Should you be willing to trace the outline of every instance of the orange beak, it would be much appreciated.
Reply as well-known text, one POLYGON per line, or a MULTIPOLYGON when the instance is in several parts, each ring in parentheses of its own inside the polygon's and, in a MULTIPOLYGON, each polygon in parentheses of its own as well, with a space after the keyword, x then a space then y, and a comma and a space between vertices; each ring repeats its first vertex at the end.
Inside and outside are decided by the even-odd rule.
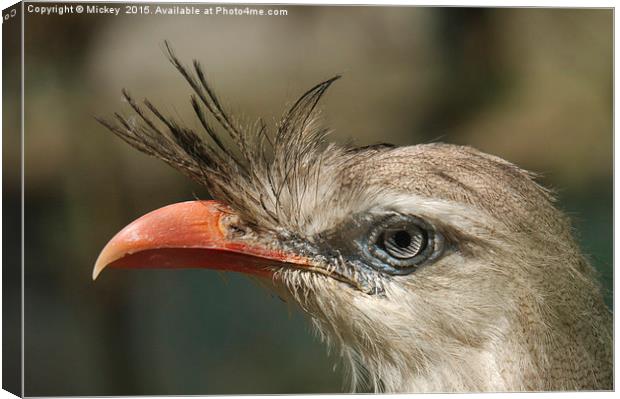
POLYGON ((93 272, 93 281, 105 267, 120 268, 203 268, 227 271, 234 271, 257 275, 270 276, 274 271, 273 265, 308 265, 311 261, 302 257, 235 238, 235 234, 227 227, 234 214, 228 207, 216 201, 190 201, 167 206, 151 212, 139 218, 124 228, 110 240, 101 252, 95 264, 93 272))

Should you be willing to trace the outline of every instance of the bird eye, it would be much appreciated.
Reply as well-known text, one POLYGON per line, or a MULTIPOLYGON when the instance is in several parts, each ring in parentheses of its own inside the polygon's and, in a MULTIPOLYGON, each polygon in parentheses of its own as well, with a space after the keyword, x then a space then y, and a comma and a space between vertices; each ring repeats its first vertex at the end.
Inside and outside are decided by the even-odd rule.
POLYGON ((418 217, 395 215, 388 218, 377 226, 371 233, 369 242, 370 252, 387 266, 386 271, 396 274, 404 274, 409 273, 425 262, 439 255, 441 251, 441 238, 428 223, 418 217))
POLYGON ((383 247, 388 254, 399 259, 409 259, 417 255, 427 246, 428 240, 427 234, 417 226, 403 226, 392 229, 385 230, 382 240, 383 247))

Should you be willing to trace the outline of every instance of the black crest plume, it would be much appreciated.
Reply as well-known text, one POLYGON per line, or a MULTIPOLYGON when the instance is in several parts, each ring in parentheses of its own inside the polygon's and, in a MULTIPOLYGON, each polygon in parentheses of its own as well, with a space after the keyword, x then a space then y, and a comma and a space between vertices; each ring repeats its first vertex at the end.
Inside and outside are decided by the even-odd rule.
POLYGON ((318 175, 324 156, 326 130, 316 127, 316 106, 328 87, 341 76, 336 76, 317 85, 302 95, 285 114, 272 133, 261 119, 253 128, 242 128, 223 108, 198 61, 193 60, 193 68, 188 68, 180 62, 168 42, 164 42, 164 50, 168 59, 192 88, 191 105, 204 131, 198 132, 183 126, 172 118, 164 115, 147 98, 139 105, 126 89, 122 90, 123 97, 136 115, 129 117, 116 112, 114 120, 96 119, 130 145, 143 152, 161 159, 206 187, 214 198, 225 202, 238 212, 245 222, 255 226, 270 227, 278 226, 284 214, 290 217, 308 195, 309 180, 318 175))

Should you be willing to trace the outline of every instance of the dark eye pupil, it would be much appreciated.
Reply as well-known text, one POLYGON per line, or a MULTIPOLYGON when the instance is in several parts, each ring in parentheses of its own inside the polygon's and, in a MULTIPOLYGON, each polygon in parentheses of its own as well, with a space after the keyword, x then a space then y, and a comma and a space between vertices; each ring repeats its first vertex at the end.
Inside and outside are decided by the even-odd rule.
POLYGON ((371 266, 390 274, 395 275, 405 275, 411 273, 421 266, 426 264, 440 255, 443 250, 444 240, 442 234, 434 229, 432 224, 414 215, 404 215, 396 214, 385 218, 369 232, 365 242, 369 245, 366 250, 372 257, 371 266))
POLYGON ((405 228, 396 228, 385 231, 381 247, 392 257, 399 259, 409 259, 414 257, 420 253, 425 248, 427 238, 424 231, 415 226, 409 226, 405 228))
POLYGON ((411 244, 411 236, 407 231, 401 230, 395 233, 393 237, 393 240, 396 245, 402 248, 408 248, 411 244))

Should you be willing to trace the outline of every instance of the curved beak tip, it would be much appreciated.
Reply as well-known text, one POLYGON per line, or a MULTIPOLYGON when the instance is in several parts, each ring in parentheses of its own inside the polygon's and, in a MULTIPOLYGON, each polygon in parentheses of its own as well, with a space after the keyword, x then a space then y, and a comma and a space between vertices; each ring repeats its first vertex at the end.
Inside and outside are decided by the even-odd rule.
POLYGON ((97 263, 96 261, 95 266, 92 272, 92 280, 95 281, 105 266, 102 266, 98 261, 97 263))
POLYGON ((106 245, 102 251, 100 253, 95 263, 92 273, 92 281, 96 280, 99 275, 113 260, 109 259, 108 258, 107 253, 108 245, 106 245))

